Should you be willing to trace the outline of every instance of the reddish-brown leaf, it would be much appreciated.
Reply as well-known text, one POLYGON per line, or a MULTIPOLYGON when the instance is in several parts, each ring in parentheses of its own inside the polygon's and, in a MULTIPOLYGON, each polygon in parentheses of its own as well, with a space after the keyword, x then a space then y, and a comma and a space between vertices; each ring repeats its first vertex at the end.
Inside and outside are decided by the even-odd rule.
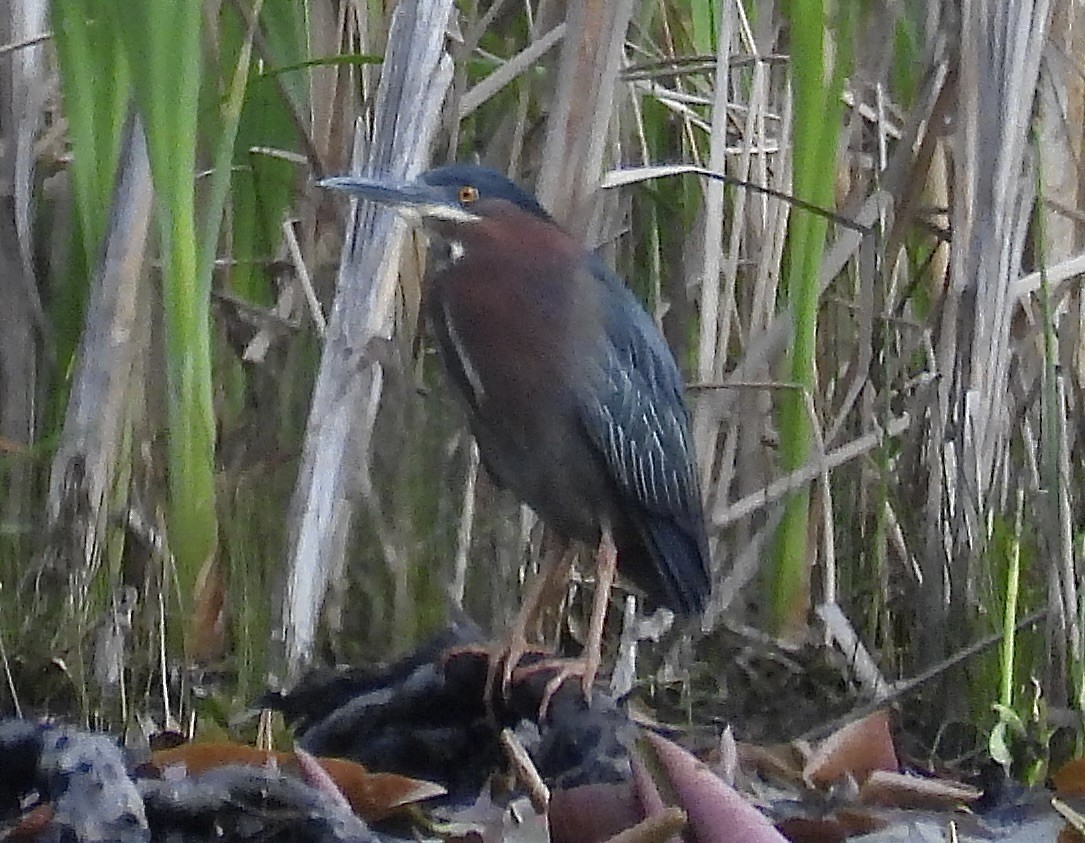
POLYGON ((640 822, 645 817, 631 785, 627 783, 617 784, 591 784, 552 792, 548 813, 551 843, 600 843, 640 822))
POLYGON ((766 746, 737 742, 737 748, 740 768, 746 772, 756 774, 769 781, 792 786, 803 786, 803 759, 793 744, 775 744, 766 746))
POLYGON ((809 760, 803 772, 804 779, 814 787, 826 787, 848 774, 858 783, 864 782, 874 770, 896 772, 899 764, 890 732, 887 712, 883 710, 843 727, 824 740, 809 760))
POLYGON ((891 823, 889 817, 860 808, 840 808, 834 814, 835 819, 847 832, 848 836, 855 836, 872 833, 888 827, 891 823))
POLYGON ((1068 824, 1066 824, 1060 830, 1057 836, 1057 843, 1085 843, 1085 836, 1068 824))
MULTIPOLYGON (((438 785, 393 774, 369 772, 360 765, 343 759, 319 758, 318 762, 346 798, 355 812, 366 821, 375 822, 395 813, 406 805, 443 794, 446 790, 438 785)), ((151 764, 161 772, 169 767, 183 765, 189 774, 198 774, 207 770, 233 764, 263 766, 273 763, 286 773, 309 779, 300 768, 293 753, 261 750, 244 744, 226 743, 195 743, 152 753, 151 764)))
POLYGON ((220 561, 211 556, 203 565, 197 578, 191 614, 189 618, 187 651, 195 661, 203 663, 211 662, 221 657, 225 649, 225 627, 226 584, 220 561))
POLYGON ((910 808, 936 810, 952 810, 976 800, 982 795, 982 791, 974 787, 947 779, 928 778, 881 770, 875 770, 860 788, 860 801, 865 804, 899 808, 910 808))
POLYGON ((848 831, 834 818, 821 818, 793 817, 779 821, 775 827, 792 843, 841 843, 848 838, 848 831))
POLYGON ((1085 795, 1085 758, 1076 758, 1068 762, 1052 775, 1052 779, 1056 792, 1063 796, 1078 796, 1085 795))
POLYGON ((54 811, 51 804, 43 804, 37 806, 22 816, 16 826, 12 828, 2 839, 8 841, 38 841, 46 831, 54 819, 54 811))

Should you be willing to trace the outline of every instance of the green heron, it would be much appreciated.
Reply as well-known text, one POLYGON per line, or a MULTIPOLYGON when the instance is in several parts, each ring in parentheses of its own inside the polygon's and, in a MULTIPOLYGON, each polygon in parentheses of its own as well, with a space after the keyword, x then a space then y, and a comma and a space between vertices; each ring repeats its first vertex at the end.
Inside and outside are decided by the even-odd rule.
MULTIPOLYGON (((426 318, 449 376, 462 397, 483 464, 496 483, 518 495, 569 548, 575 541, 594 545, 597 577, 587 638, 581 659, 568 663, 551 682, 553 691, 571 675, 579 675, 587 697, 600 664, 601 639, 610 589, 617 569, 650 601, 686 616, 703 610, 709 593, 708 544, 681 375, 662 335, 630 290, 599 258, 558 225, 534 197, 495 171, 456 163, 435 169, 410 182, 346 176, 326 179, 320 184, 395 208, 403 217, 422 223, 430 239, 424 297, 426 318)), ((504 652, 504 687, 527 648, 526 629, 548 590, 567 575, 571 557, 568 552, 546 566, 528 594, 504 652)))

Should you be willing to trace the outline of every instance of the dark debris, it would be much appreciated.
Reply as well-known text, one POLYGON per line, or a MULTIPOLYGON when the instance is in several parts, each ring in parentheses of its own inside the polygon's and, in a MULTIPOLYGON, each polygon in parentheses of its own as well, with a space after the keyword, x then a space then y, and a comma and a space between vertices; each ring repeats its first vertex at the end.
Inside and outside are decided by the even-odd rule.
MULTIPOLYGON (((638 730, 615 700, 598 687, 588 707, 577 682, 567 682, 553 697, 546 718, 537 717, 544 690, 553 673, 549 666, 516 676, 507 699, 497 698, 489 710, 483 701, 489 662, 476 629, 455 625, 388 668, 314 672, 287 695, 267 694, 260 704, 280 709, 295 727, 299 746, 314 755, 348 758, 374 771, 397 773, 443 785, 449 792, 446 805, 473 805, 493 775, 509 767, 498 738, 505 727, 514 730, 547 785, 555 790, 593 784, 630 782, 630 755, 638 730)), ((272 768, 234 765, 195 774, 171 771, 159 778, 132 764, 112 737, 54 723, 0 719, 0 842, 17 833, 23 839, 50 841, 177 841, 295 841, 327 843, 387 840, 350 811, 335 793, 272 768)), ((543 656, 526 656, 524 665, 543 656)))
POLYGON ((188 775, 164 780, 144 779, 139 782, 150 826, 156 831, 155 839, 168 828, 175 843, 200 843, 207 840, 256 841, 263 843, 378 843, 381 839, 356 815, 337 800, 300 780, 270 769, 244 765, 230 765, 205 772, 197 776, 188 775))
POLYGON ((268 768, 232 765, 202 773, 161 779, 141 778, 133 771, 117 742, 108 736, 61 725, 6 718, 0 724, 0 840, 14 839, 64 843, 142 843, 147 840, 186 843, 206 840, 317 843, 376 843, 382 839, 339 801, 316 786, 268 768))
MULTIPOLYGON (((566 682, 553 697, 546 719, 538 719, 539 706, 552 671, 545 669, 514 680, 507 701, 496 694, 491 713, 483 703, 488 663, 487 654, 465 650, 475 636, 448 630, 423 645, 411 656, 379 672, 350 669, 338 672, 320 671, 305 677, 291 693, 266 697, 264 703, 282 710, 296 730, 300 746, 313 754, 348 758, 373 769, 429 780, 445 786, 453 803, 474 800, 490 775, 505 765, 498 738, 502 728, 514 728, 545 782, 552 788, 629 781, 629 752, 636 738, 636 728, 621 707, 598 686, 588 707, 576 682, 566 682)), ((528 655, 524 667, 543 657, 528 655)))

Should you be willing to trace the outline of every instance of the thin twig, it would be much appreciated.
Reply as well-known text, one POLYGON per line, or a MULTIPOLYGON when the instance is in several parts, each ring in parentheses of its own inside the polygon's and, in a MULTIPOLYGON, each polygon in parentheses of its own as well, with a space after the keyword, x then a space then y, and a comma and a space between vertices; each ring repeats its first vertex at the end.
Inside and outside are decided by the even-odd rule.
POLYGON ((327 323, 320 303, 315 291, 298 242, 296 238, 291 220, 284 220, 282 227, 286 243, 294 269, 295 277, 302 289, 319 336, 323 338, 326 331, 327 323))
POLYGON ((824 471, 830 471, 866 453, 882 444, 886 439, 898 436, 910 427, 912 420, 909 413, 890 419, 883 429, 869 433, 820 457, 816 457, 801 468, 738 500, 713 518, 713 527, 722 528, 774 502, 811 481, 824 471))
POLYGON ((0 662, 2 662, 5 679, 12 699, 13 707, 15 716, 19 718, 23 718, 23 713, 14 681, 8 655, 2 634, 0 634, 0 662))
POLYGON ((523 744, 511 729, 506 728, 501 731, 499 738, 502 749, 511 765, 517 781, 525 790, 536 812, 544 816, 550 804, 550 791, 523 744))
MULTIPOLYGON (((909 694, 923 685, 951 669, 999 644, 1005 635, 1000 631, 980 639, 918 674, 913 678, 892 683, 887 695, 857 707, 842 716, 809 729, 800 736, 799 740, 816 740, 831 734, 844 725, 867 716, 885 707, 887 703, 909 694)), ((1043 607, 1022 618, 1015 626, 1015 630, 1020 631, 1045 619, 1050 611, 1050 607, 1043 607)))

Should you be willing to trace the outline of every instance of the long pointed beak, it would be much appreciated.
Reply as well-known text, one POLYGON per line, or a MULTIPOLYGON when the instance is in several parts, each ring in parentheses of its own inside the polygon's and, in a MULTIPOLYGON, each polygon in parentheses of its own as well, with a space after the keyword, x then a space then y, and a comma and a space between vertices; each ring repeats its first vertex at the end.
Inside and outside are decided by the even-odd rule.
POLYGON ((432 205, 437 198, 430 186, 414 181, 397 181, 356 176, 336 176, 323 179, 318 184, 322 187, 342 191, 358 197, 397 208, 409 213, 413 208, 415 214, 420 214, 425 206, 432 205))
POLYGON ((364 177, 348 175, 325 178, 318 183, 321 187, 343 191, 354 196, 389 206, 407 218, 432 218, 463 222, 478 220, 477 216, 467 211, 457 203, 449 200, 440 189, 420 180, 408 181, 364 177))

